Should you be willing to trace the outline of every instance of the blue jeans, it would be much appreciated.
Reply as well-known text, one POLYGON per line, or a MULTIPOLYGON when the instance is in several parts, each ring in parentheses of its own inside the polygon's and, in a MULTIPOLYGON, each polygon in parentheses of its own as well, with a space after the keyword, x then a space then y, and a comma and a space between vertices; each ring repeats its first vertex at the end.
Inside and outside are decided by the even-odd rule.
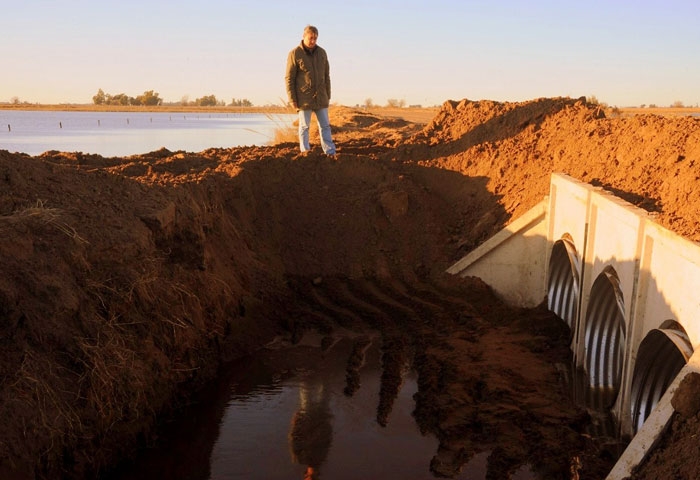
POLYGON ((332 140, 328 109, 328 107, 316 110, 299 110, 298 116, 299 118, 299 133, 300 149, 302 152, 310 150, 309 137, 309 127, 312 113, 315 113, 319 128, 321 140, 321 145, 324 152, 329 155, 334 155, 336 152, 336 148, 332 140))

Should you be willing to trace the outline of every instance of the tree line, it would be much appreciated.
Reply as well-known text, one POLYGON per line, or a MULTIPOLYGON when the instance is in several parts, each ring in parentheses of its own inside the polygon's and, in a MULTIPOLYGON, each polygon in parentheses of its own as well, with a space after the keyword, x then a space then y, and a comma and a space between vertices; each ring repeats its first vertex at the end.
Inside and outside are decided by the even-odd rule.
POLYGON ((131 97, 123 93, 113 95, 105 92, 100 88, 95 96, 93 96, 93 103, 96 105, 118 105, 125 106, 129 105, 144 106, 157 106, 162 104, 163 100, 160 98, 158 93, 152 90, 144 92, 143 94, 136 97, 131 97))
MULTIPOLYGON (((92 97, 94 105, 145 106, 159 106, 163 104, 163 99, 159 97, 159 93, 152 90, 146 91, 141 95, 134 97, 129 96, 123 93, 113 95, 105 92, 100 88, 97 93, 92 97)), ((185 106, 189 105, 198 106, 226 106, 225 101, 217 99, 215 95, 207 95, 190 102, 187 97, 183 97, 179 104, 185 106)), ((250 107, 254 104, 247 99, 239 99, 233 98, 229 106, 246 107, 250 107)))

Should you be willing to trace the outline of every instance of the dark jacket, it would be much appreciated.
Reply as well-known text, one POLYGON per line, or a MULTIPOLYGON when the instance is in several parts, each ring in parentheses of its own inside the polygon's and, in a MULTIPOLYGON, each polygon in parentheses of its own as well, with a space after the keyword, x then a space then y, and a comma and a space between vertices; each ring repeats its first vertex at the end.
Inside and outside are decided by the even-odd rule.
POLYGON ((301 44, 289 52, 286 69, 286 88, 289 100, 301 110, 315 110, 329 107, 331 92, 331 87, 329 69, 329 64, 325 50, 317 45, 313 51, 307 49, 301 44))

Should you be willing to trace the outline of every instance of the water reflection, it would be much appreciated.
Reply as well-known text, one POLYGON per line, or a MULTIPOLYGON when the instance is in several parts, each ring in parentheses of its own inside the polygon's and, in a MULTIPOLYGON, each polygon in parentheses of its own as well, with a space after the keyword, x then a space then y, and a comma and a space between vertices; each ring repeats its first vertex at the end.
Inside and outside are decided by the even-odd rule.
POLYGON ((273 395, 232 396, 221 424, 220 433, 212 451, 211 478, 235 478, 340 480, 362 478, 396 478, 422 480, 434 479, 428 468, 438 442, 433 436, 422 436, 412 415, 415 404, 412 396, 418 390, 415 373, 408 372, 384 428, 376 420, 376 410, 380 400, 381 368, 380 345, 375 342, 367 349, 363 366, 359 370, 359 387, 351 397, 345 395, 347 361, 354 342, 343 338, 323 354, 319 348, 301 347, 290 350, 271 353, 264 363, 281 374, 277 382, 278 391, 273 395))
MULTIPOLYGON (((142 451, 140 457, 104 478, 114 480, 169 479, 214 480, 224 479, 307 480, 354 480, 358 478, 400 478, 404 480, 435 480, 429 465, 439 446, 434 436, 421 434, 412 415, 415 405, 413 397, 417 390, 416 372, 407 371, 384 426, 379 425, 376 414, 380 399, 382 369, 380 345, 376 339, 367 349, 363 364, 359 371, 359 388, 350 396, 345 394, 347 362, 354 343, 348 339, 337 342, 330 350, 323 352, 320 347, 303 345, 290 349, 266 351, 232 364, 217 381, 161 435, 159 446, 142 451)), ((486 450, 475 455, 454 479, 482 480, 488 478, 487 460, 492 452, 486 450)), ((519 480, 535 478, 529 468, 522 468, 510 478, 519 480)))
POLYGON ((323 384, 311 388, 307 385, 302 384, 299 390, 299 408, 292 417, 289 435, 289 445, 293 462, 306 467, 304 480, 318 480, 320 476, 320 468, 327 458, 331 446, 333 431, 331 420, 330 400, 327 389, 323 384))

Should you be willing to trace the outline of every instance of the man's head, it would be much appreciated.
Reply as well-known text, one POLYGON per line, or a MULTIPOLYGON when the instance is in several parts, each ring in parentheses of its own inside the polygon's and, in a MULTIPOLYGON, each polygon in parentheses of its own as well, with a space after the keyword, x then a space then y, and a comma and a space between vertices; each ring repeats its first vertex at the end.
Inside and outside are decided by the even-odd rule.
POLYGON ((315 48, 318 35, 318 30, 315 26, 307 25, 304 30, 303 35, 303 39, 302 39, 304 46, 311 49, 315 48))

